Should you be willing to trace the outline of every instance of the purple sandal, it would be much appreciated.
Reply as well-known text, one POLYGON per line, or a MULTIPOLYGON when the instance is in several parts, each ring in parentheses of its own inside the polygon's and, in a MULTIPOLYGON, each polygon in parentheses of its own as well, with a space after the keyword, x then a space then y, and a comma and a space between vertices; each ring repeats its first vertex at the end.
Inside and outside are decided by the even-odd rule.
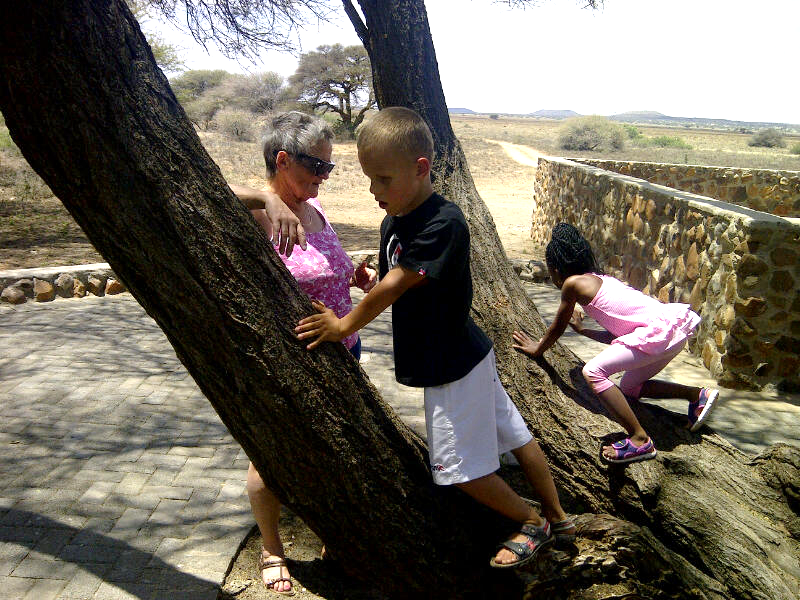
POLYGON ((688 417, 690 425, 690 431, 694 432, 701 427, 703 423, 711 413, 719 396, 719 390, 710 388, 702 388, 697 402, 689 403, 688 412, 688 417))
POLYGON ((636 446, 629 438, 625 439, 612 444, 611 448, 615 451, 615 458, 607 458, 601 451, 601 456, 603 460, 610 464, 623 464, 651 459, 655 458, 657 453, 651 439, 640 446, 636 446))

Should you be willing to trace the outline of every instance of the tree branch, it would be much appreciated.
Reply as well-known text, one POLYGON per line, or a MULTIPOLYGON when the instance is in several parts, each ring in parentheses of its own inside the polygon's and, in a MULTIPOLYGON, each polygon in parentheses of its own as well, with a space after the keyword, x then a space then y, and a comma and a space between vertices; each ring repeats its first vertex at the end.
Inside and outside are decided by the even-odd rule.
POLYGON ((342 0, 345 12, 353 25, 355 31, 365 47, 368 47, 369 35, 369 31, 354 6, 350 0, 342 0))

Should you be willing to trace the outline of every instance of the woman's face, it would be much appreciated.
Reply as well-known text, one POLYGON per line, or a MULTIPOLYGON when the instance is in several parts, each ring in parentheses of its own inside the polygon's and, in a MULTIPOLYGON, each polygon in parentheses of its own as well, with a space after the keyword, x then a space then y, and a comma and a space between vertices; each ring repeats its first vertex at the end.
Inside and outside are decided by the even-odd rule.
MULTIPOLYGON (((303 202, 318 195, 320 185, 329 178, 329 173, 317 175, 301 160, 291 155, 286 155, 284 165, 279 156, 278 163, 278 178, 282 180, 282 184, 296 202, 303 202)), ((321 140, 309 150, 308 155, 327 162, 331 162, 332 150, 332 143, 326 140, 321 140)))

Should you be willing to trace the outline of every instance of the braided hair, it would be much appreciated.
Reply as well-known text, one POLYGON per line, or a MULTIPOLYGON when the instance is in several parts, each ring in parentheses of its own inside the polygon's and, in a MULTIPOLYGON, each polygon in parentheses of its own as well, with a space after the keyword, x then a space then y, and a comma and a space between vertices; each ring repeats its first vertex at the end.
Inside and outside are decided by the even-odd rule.
POLYGON ((559 222, 553 227, 551 239, 546 248, 545 257, 549 269, 557 271, 565 279, 573 275, 581 275, 587 273, 602 273, 595 256, 588 242, 573 225, 563 222, 559 222))

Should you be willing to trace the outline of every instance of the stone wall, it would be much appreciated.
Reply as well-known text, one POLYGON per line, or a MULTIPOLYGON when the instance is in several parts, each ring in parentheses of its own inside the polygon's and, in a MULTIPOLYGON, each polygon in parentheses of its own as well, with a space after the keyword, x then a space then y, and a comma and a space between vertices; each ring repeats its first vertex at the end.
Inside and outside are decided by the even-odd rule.
POLYGON ((721 167, 584 159, 577 159, 575 161, 680 190, 709 197, 782 217, 800 217, 800 171, 780 171, 760 169, 742 169, 721 167))
POLYGON ((723 386, 757 389, 771 382, 783 389, 800 389, 800 219, 780 217, 658 185, 566 159, 540 158, 535 184, 532 238, 541 245, 547 244, 553 224, 562 220, 576 225, 591 243, 601 265, 607 272, 662 301, 689 303, 703 318, 690 347, 723 386))
POLYGON ((116 294, 125 291, 124 285, 117 279, 107 263, 97 263, 84 265, 9 270, 0 272, 0 299, 11 304, 21 304, 30 299, 40 302, 51 301, 58 297, 69 298, 89 295, 102 296, 106 294, 116 294))

